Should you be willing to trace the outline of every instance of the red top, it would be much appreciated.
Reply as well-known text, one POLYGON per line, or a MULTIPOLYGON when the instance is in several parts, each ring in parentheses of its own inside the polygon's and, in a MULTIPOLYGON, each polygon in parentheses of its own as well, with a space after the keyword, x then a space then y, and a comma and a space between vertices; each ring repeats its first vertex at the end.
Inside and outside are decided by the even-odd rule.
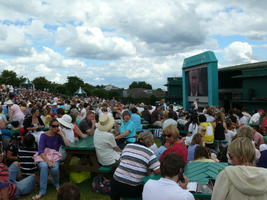
POLYGON ((187 163, 188 153, 188 151, 186 145, 182 142, 178 143, 176 143, 174 144, 166 150, 163 153, 160 158, 160 161, 168 154, 172 152, 176 153, 181 156, 181 157, 185 163, 187 163))

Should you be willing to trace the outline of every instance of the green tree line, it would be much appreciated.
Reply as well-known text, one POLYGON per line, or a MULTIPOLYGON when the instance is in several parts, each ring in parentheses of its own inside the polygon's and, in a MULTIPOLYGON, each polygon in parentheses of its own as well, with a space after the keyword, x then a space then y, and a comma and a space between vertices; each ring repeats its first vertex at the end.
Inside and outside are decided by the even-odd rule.
MULTIPOLYGON (((62 84, 57 83, 49 81, 45 77, 41 76, 31 80, 37 90, 47 91, 55 94, 59 94, 67 96, 73 96, 74 94, 80 87, 86 92, 87 96, 97 96, 101 98, 105 98, 112 99, 110 98, 120 99, 127 102, 133 102, 132 98, 128 98, 122 99, 123 89, 111 90, 105 90, 103 85, 94 86, 88 83, 85 83, 83 80, 76 76, 67 76, 67 82, 62 84)), ((22 85, 28 78, 22 76, 18 77, 16 72, 5 70, 0 74, 0 84, 12 85, 18 87, 22 85)), ((129 85, 129 89, 135 88, 139 88, 152 89, 151 85, 143 81, 139 82, 134 81, 129 85)), ((150 100, 154 101, 154 97, 150 100)), ((146 101, 143 98, 142 101, 146 101)))

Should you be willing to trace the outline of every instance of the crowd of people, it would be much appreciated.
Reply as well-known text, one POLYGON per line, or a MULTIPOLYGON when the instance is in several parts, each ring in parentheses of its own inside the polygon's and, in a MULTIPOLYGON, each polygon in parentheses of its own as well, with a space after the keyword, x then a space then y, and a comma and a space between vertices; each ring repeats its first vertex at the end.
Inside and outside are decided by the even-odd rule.
POLYGON ((183 174, 186 164, 190 162, 226 162, 232 165, 221 171, 216 180, 213 188, 212 199, 267 199, 267 190, 264 186, 267 180, 267 146, 264 141, 264 137, 267 133, 267 118, 263 109, 258 110, 251 114, 245 110, 234 109, 226 112, 222 107, 206 107, 202 110, 198 109, 192 109, 188 111, 167 104, 163 101, 156 105, 132 104, 124 105, 115 99, 107 100, 96 97, 79 97, 67 98, 51 94, 47 92, 18 88, 13 91, 1 90, 0 121, 0 200, 19 198, 24 195, 32 194, 32 199, 38 200, 45 196, 49 179, 49 172, 52 176, 52 182, 62 200, 69 199, 71 195, 65 194, 72 190, 75 197, 70 198, 79 199, 80 195, 77 186, 66 183, 60 186, 60 166, 66 156, 66 152, 63 147, 92 136, 99 165, 112 167, 113 171, 109 195, 112 200, 123 198, 142 198, 146 200, 166 199, 187 200, 194 199, 193 195, 186 189, 189 181, 183 174), (145 185, 142 179, 152 173, 161 175, 160 180, 149 180, 145 185), (35 188, 39 186, 39 192, 34 194, 35 188), (152 134, 160 129, 160 134, 152 134))

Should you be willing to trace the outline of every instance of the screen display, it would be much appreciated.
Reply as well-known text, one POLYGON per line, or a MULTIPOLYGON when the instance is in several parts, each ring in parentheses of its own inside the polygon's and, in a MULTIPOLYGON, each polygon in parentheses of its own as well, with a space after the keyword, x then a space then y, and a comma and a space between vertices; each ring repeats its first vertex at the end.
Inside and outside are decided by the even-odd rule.
POLYGON ((200 65, 195 67, 194 67, 186 71, 187 81, 188 81, 187 94, 189 96, 208 96, 208 80, 207 69, 207 65, 200 65))

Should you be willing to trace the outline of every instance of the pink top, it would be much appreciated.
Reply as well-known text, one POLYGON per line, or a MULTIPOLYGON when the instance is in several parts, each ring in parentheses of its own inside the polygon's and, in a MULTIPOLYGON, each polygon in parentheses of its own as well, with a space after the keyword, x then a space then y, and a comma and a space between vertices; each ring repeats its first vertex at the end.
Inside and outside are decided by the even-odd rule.
POLYGON ((20 108, 17 104, 13 104, 15 105, 12 105, 10 109, 11 109, 12 112, 13 110, 12 120, 14 120, 23 119, 24 117, 24 115, 20 108))

